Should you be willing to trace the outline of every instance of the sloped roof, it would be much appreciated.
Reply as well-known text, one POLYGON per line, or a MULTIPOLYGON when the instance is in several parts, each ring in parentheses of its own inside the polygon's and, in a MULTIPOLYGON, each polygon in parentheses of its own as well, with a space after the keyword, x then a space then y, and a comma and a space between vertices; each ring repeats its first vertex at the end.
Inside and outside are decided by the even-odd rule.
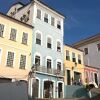
POLYGON ((9 18, 9 20, 15 21, 28 27, 33 28, 35 28, 33 26, 25 23, 21 21, 11 17, 7 15, 5 15, 5 14, 0 12, 0 16, 2 16, 6 18, 9 18))
POLYGON ((85 45, 98 41, 100 41, 100 33, 97 34, 92 36, 82 40, 72 45, 73 47, 78 48, 85 45))
MULTIPOLYGON (((36 1, 39 3, 40 3, 45 6, 57 13, 65 18, 64 14, 61 13, 48 5, 43 2, 39 0, 36 1)), ((32 0, 29 4, 28 2, 25 6, 23 3, 19 2, 16 3, 11 6, 11 7, 17 4, 21 4, 23 6, 17 10, 19 10, 23 9, 25 7, 30 4, 35 2, 35 0, 32 0)))

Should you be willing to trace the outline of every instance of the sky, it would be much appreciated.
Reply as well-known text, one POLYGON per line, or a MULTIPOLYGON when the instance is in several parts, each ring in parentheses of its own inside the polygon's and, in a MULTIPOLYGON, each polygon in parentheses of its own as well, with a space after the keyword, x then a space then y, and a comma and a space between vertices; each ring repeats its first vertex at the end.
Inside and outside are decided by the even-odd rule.
MULTIPOLYGON (((65 16, 64 25, 64 44, 68 44, 70 45, 79 41, 86 38, 94 35, 100 33, 100 0, 40 0, 42 1, 48 5, 61 13, 65 16)), ((20 1, 21 2, 24 4, 26 4, 31 0, 0 0, 0 12, 2 12, 6 14, 9 9, 11 6, 13 4, 20 1)))

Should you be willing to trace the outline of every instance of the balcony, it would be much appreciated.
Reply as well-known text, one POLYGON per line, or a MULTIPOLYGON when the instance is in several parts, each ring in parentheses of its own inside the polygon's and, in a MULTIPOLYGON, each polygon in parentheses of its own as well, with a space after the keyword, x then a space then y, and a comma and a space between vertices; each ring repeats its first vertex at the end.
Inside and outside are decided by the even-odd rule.
POLYGON ((48 74, 52 74, 58 76, 64 76, 63 70, 59 70, 50 68, 46 68, 45 66, 35 66, 36 71, 48 74))

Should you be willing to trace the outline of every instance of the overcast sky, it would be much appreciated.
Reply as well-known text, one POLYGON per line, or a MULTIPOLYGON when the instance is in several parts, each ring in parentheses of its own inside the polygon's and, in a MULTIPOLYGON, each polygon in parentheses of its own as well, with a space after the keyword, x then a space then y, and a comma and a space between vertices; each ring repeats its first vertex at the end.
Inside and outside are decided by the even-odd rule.
MULTIPOLYGON (((64 30, 64 43, 67 44, 72 44, 80 40, 96 34, 99 33, 100 33, 100 0, 40 0, 42 1, 50 6, 61 13, 65 15, 66 19, 65 17, 64 30)), ((29 2, 31 0, 0 0, 0 12, 6 13, 12 4, 13 4, 19 1, 25 4, 29 2)))

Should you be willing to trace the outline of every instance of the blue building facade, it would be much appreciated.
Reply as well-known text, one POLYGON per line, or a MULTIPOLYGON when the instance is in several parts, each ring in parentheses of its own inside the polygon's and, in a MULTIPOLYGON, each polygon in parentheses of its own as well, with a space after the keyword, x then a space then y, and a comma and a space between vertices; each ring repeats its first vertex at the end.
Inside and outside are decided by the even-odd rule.
MULTIPOLYGON (((36 12, 36 16, 34 21, 33 22, 34 26, 35 26, 33 34, 33 42, 32 59, 34 66, 35 64, 36 72, 36 81, 38 85, 38 93, 37 97, 42 98, 51 98, 49 97, 57 98, 64 97, 64 92, 63 69, 63 19, 64 17, 53 10, 42 4, 40 6, 37 2, 36 7, 34 10, 36 12)), ((34 89, 33 92, 34 94, 34 89)))

